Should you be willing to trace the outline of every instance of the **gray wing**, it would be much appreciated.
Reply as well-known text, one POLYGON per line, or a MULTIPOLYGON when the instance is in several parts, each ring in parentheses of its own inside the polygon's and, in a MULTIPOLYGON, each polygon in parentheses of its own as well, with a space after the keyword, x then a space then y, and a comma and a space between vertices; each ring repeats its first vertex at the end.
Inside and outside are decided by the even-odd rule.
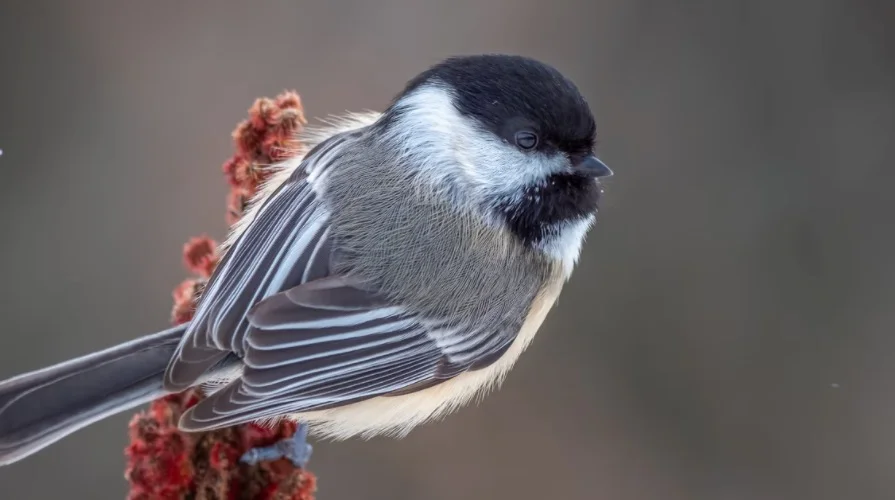
POLYGON ((281 185, 266 199, 253 220, 226 253, 207 283, 193 318, 166 371, 164 385, 167 391, 178 392, 196 385, 207 372, 232 354, 243 356, 248 328, 247 313, 255 303, 282 290, 312 279, 328 274, 327 212, 313 188, 313 178, 323 173, 327 165, 352 138, 349 134, 341 134, 328 139, 311 150, 289 179, 281 185))
POLYGON ((273 194, 226 256, 211 279, 188 332, 167 372, 166 386, 174 391, 194 385, 204 373, 227 356, 238 355, 244 364, 242 375, 192 408, 180 422, 186 430, 206 430, 289 413, 337 406, 368 398, 425 387, 492 362, 512 343, 517 331, 477 331, 473 325, 458 325, 443 318, 426 318, 393 303, 376 290, 349 277, 331 274, 336 245, 330 235, 326 208, 313 190, 313 179, 335 156, 346 139, 337 137, 317 147, 289 181, 273 194))

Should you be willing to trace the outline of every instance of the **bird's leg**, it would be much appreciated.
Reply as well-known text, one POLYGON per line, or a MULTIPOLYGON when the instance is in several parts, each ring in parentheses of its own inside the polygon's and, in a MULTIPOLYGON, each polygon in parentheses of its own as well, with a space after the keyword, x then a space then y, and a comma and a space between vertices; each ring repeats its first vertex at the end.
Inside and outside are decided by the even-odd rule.
POLYGON ((272 461, 284 458, 288 459, 297 467, 304 468, 311 456, 314 447, 307 442, 308 428, 307 424, 299 423, 293 436, 289 438, 285 438, 272 445, 264 447, 257 447, 250 450, 241 457, 240 461, 246 463, 253 465, 263 461, 272 461))

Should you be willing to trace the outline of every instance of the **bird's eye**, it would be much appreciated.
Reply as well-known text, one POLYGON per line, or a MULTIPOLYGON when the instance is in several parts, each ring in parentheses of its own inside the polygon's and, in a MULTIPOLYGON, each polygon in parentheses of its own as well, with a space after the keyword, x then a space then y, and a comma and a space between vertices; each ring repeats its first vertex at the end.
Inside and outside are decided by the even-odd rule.
POLYGON ((530 150, 534 148, 538 145, 539 140, 537 134, 531 131, 525 130, 516 132, 515 137, 516 145, 525 150, 530 150))

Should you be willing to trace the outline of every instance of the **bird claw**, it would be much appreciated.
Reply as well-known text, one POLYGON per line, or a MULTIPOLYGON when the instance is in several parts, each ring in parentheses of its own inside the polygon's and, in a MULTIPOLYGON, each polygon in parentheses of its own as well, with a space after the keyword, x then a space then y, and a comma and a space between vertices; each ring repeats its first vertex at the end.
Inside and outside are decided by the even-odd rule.
POLYGON ((296 467, 304 468, 310 459, 314 447, 307 442, 308 428, 306 424, 299 424, 294 435, 289 438, 285 438, 270 446, 252 448, 240 457, 241 462, 253 465, 263 461, 272 461, 285 458, 291 461, 296 467))

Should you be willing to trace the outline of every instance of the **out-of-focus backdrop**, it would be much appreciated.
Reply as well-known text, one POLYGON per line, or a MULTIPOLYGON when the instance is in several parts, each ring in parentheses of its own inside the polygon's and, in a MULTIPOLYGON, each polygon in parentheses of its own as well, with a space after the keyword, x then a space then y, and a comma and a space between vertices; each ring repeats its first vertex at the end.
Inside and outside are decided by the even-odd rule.
MULTIPOLYGON (((186 275, 180 261, 181 244, 195 233, 223 237, 225 184, 219 166, 233 152, 229 134, 255 97, 298 89, 310 118, 349 110, 382 109, 408 78, 447 55, 495 51, 521 53, 551 62, 580 84, 598 118, 599 153, 617 172, 607 184, 601 219, 586 245, 580 266, 537 339, 498 392, 438 424, 424 426, 402 440, 318 444, 310 468, 320 476, 320 500, 576 499, 889 500, 895 487, 895 194, 895 4, 881 0, 728 0, 677 2, 603 0, 418 2, 413 0, 292 2, 3 2, 0 21, 0 379, 66 359, 167 326, 172 288, 186 275)), ((123 498, 127 413, 90 427, 18 464, 0 469, 0 496, 7 499, 123 498)))

